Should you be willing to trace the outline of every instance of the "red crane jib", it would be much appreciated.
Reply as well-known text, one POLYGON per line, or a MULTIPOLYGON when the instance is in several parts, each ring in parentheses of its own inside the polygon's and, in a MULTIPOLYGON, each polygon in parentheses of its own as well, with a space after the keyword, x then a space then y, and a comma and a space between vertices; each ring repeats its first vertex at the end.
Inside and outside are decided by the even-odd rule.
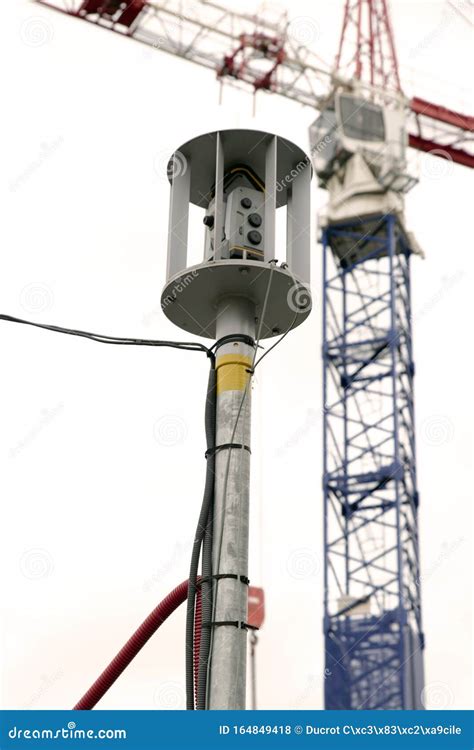
MULTIPOLYGON (((82 4, 79 10, 78 15, 97 13, 102 16, 115 16, 123 4, 121 0, 85 0, 82 4)), ((131 0, 119 15, 114 19, 116 23, 120 24, 129 28, 141 13, 147 3, 142 0, 131 0)))
POLYGON ((411 101, 410 106, 411 110, 416 114, 423 115, 442 122, 449 124, 467 131, 474 131, 474 117, 462 114, 444 107, 440 105, 432 103, 418 97, 414 97, 411 101))
MULTIPOLYGON (((222 62, 217 69, 218 77, 231 76, 253 86, 254 91, 267 90, 318 109, 319 99, 315 92, 321 77, 321 70, 305 65, 305 59, 286 59, 285 38, 256 31, 236 36, 236 48, 222 57, 222 62), (262 58, 267 59, 268 69, 263 71, 258 64, 262 58), (290 83, 283 77, 289 72, 293 77, 290 83), (277 75, 281 71, 281 80, 277 75)), ((393 33, 388 13, 387 0, 345 0, 344 21, 336 63, 336 67, 347 72, 347 77, 355 76, 386 89, 400 91, 400 85, 393 33)), ((474 158, 470 144, 474 123, 474 118, 432 103, 415 96, 410 103, 409 146, 414 148, 474 169, 474 158), (436 123, 447 125, 446 132, 441 132, 436 123)), ((40 4, 87 21, 101 25, 109 30, 134 38, 141 29, 142 18, 160 17, 160 7, 151 5, 143 0, 78 0, 35 0, 40 4)), ((175 16, 179 23, 191 25, 194 40, 189 47, 171 45, 165 50, 191 61, 195 60, 216 71, 215 56, 208 54, 208 38, 210 30, 198 19, 184 18, 171 9, 164 8, 163 12, 171 18, 175 16)), ((163 47, 155 41, 158 37, 151 32, 139 39, 150 46, 163 47)), ((212 8, 226 10, 213 2, 212 8)), ((239 18, 238 13, 229 13, 232 17, 239 18)), ((219 30, 218 20, 214 30, 219 30)))
POLYGON ((474 156, 467 152, 449 145, 443 144, 409 132, 408 141, 410 147, 423 152, 428 153, 436 157, 445 159, 470 168, 474 168, 474 156))
POLYGON ((467 141, 474 130, 474 117, 462 114, 438 104, 432 103, 418 97, 413 97, 410 103, 410 108, 416 117, 418 132, 409 132, 409 145, 413 148, 456 163, 474 169, 474 155, 468 150, 456 147, 456 142, 467 141), (431 121, 442 123, 458 129, 458 134, 454 133, 451 143, 445 143, 446 139, 436 140, 428 134, 431 121), (428 133, 425 133, 425 127, 428 123, 428 133))

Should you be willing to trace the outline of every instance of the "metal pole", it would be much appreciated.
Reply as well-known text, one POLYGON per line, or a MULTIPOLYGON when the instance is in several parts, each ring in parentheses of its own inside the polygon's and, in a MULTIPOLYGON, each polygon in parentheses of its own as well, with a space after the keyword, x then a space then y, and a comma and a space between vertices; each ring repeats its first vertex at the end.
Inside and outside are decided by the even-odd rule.
MULTIPOLYGON (((232 574, 248 577, 248 551, 251 408, 251 387, 247 370, 253 362, 254 348, 246 343, 229 341, 218 348, 216 364, 217 372, 216 447, 231 443, 246 446, 245 448, 223 448, 216 452, 215 496, 213 532, 213 574, 232 574)), ((241 626, 247 622, 248 586, 243 580, 232 578, 221 578, 215 581, 210 665, 208 709, 245 709, 246 680, 247 631, 241 626)), ((216 333, 217 339, 239 333, 255 338, 255 307, 248 299, 228 296, 218 305, 216 333)))

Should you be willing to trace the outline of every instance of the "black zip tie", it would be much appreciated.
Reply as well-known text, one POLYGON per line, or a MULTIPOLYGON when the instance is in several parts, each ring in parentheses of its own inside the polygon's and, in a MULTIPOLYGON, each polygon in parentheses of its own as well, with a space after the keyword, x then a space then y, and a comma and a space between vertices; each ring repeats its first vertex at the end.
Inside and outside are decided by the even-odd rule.
POLYGON ((248 623, 241 621, 214 621, 212 622, 202 623, 202 628, 207 628, 225 626, 233 626, 239 629, 248 630, 259 630, 259 628, 248 623))
POLYGON ((209 581, 212 579, 218 580, 223 579, 230 579, 239 580, 243 583, 248 586, 250 582, 250 580, 247 576, 235 574, 225 573, 221 573, 219 574, 213 574, 209 576, 203 577, 198 581, 198 585, 209 581))
POLYGON ((243 444, 233 443, 227 443, 207 449, 205 453, 205 457, 206 459, 213 455, 219 451, 225 449, 246 449, 251 455, 251 450, 249 446, 243 444))
POLYGON ((238 342, 244 343, 253 348, 256 346, 256 342, 252 337, 244 334, 229 334, 217 340, 215 344, 210 349, 216 349, 223 345, 227 343, 238 342))

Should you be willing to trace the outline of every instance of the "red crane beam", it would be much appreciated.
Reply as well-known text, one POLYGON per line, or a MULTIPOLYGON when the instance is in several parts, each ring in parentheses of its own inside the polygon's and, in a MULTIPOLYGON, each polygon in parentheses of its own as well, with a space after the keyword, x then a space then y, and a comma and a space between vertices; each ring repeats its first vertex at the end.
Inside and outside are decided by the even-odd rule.
POLYGON ((441 145, 435 141, 423 138, 420 136, 409 133, 409 146, 415 149, 428 153, 436 157, 445 159, 470 168, 474 168, 474 156, 467 152, 449 145, 441 145))
POLYGON ((443 106, 429 102, 417 97, 413 97, 410 103, 411 111, 417 114, 426 116, 469 132, 474 132, 474 117, 462 114, 458 112, 448 109, 443 106))
POLYGON ((420 98, 416 97, 411 100, 410 105, 413 125, 416 132, 409 132, 409 145, 416 149, 470 168, 474 168, 474 154, 466 149, 473 139, 474 125, 474 117, 466 115, 420 98), (464 149, 458 146, 463 143, 467 146, 464 149))

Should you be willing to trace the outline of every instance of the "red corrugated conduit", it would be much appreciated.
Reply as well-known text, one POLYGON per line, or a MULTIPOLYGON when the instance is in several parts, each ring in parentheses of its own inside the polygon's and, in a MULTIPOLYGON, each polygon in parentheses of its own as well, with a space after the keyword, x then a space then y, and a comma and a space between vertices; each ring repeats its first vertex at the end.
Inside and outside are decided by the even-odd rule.
POLYGON ((198 700, 198 689, 199 667, 200 651, 202 622, 202 596, 201 587, 199 586, 197 590, 195 610, 194 631, 194 689, 195 703, 197 706, 198 700))
MULTIPOLYGON (((184 581, 172 591, 168 595, 148 616, 89 689, 74 707, 75 710, 91 710, 104 695, 160 626, 187 598, 188 586, 188 581, 184 581)), ((196 627, 195 638, 195 647, 199 660, 200 628, 196 627)), ((199 595, 198 604, 199 612, 201 608, 201 599, 199 595)))

